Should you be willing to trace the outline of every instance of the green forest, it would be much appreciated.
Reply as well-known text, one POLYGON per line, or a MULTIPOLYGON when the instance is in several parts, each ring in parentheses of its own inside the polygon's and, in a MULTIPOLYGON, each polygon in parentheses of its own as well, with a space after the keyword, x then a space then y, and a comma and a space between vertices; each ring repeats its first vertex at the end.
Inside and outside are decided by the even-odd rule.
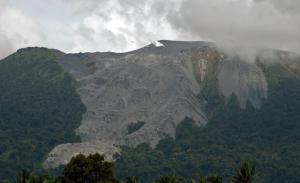
POLYGON ((279 183, 286 182, 293 183, 300 183, 300 83, 299 76, 287 71, 285 68, 277 64, 266 66, 261 66, 264 70, 268 79, 269 87, 268 99, 264 101, 262 108, 256 111, 249 102, 246 109, 241 109, 236 97, 233 94, 229 101, 225 101, 217 92, 215 84, 216 77, 212 74, 205 86, 208 87, 203 91, 209 91, 198 96, 208 98, 208 109, 212 114, 209 122, 206 126, 200 127, 195 126, 194 120, 186 118, 177 128, 176 139, 169 137, 161 141, 155 149, 151 149, 148 145, 142 144, 135 148, 123 147, 122 156, 116 161, 116 174, 121 178, 130 175, 135 175, 141 178, 142 182, 152 182, 154 177, 160 174, 175 174, 186 178, 190 180, 194 177, 200 174, 206 176, 212 173, 222 176, 224 180, 228 180, 230 174, 240 161, 245 160, 252 161, 260 173, 256 182, 279 183))
MULTIPOLYGON (((206 99, 208 103, 205 110, 209 116, 209 123, 204 126, 196 126, 194 120, 186 117, 177 128, 175 138, 166 137, 153 149, 146 144, 141 144, 135 148, 123 147, 121 155, 117 158, 114 167, 110 164, 104 164, 109 169, 110 181, 103 181, 108 183, 122 180, 128 183, 140 181, 144 183, 157 182, 180 183, 178 182, 211 183, 212 178, 216 181, 230 182, 242 167, 250 174, 253 168, 249 164, 240 162, 251 162, 256 168, 255 178, 254 182, 279 183, 285 182, 292 183, 300 183, 300 84, 299 74, 294 72, 279 64, 260 65, 267 77, 269 87, 268 99, 264 100, 261 109, 255 109, 249 101, 245 109, 241 109, 235 94, 226 100, 219 94, 217 86, 216 63, 212 63, 208 69, 208 73, 202 85, 203 90, 199 95, 199 100, 206 99)), ((71 178, 66 175, 68 165, 61 171, 57 170, 56 178, 52 176, 43 174, 42 163, 51 149, 59 144, 70 142, 79 142, 80 138, 73 131, 79 126, 85 108, 76 92, 77 83, 56 62, 65 55, 59 51, 42 48, 28 48, 20 50, 16 53, 0 61, 0 180, 8 180, 26 183, 31 179, 36 182, 67 181, 71 178), (22 169, 36 172, 35 175, 22 169)), ((143 122, 131 123, 128 129, 128 135, 143 127, 143 122)), ((100 175, 96 174, 91 177, 88 170, 86 178, 76 177, 83 182, 93 182, 84 180, 100 175)), ((81 156, 81 160, 75 160, 75 171, 78 162, 85 166, 85 157, 81 156)), ((102 156, 97 156, 95 161, 103 164, 102 156)))
MULTIPOLYGON (((140 183, 139 177, 135 176, 128 176, 121 180, 117 178, 114 174, 113 168, 114 164, 111 162, 105 161, 105 157, 101 155, 97 154, 91 154, 87 156, 80 154, 71 159, 71 160, 64 168, 62 174, 56 177, 50 174, 44 173, 36 173, 25 170, 20 171, 15 178, 13 182, 20 183, 140 183)), ((230 183, 253 183, 257 177, 257 173, 255 167, 248 162, 244 161, 235 169, 233 174, 230 178, 230 183)), ((184 179, 177 175, 160 175, 154 179, 153 183, 183 183, 184 179)), ((191 180, 191 183, 221 183, 225 182, 221 176, 215 175, 209 176, 200 176, 196 178, 191 180)), ((12 180, 5 180, 4 183, 10 183, 12 180)))
POLYGON ((82 114, 85 112, 85 108, 81 102, 79 97, 76 93, 76 82, 54 61, 64 55, 60 52, 55 50, 50 50, 43 48, 29 48, 20 50, 16 53, 0 61, 0 180, 6 178, 11 178, 15 176, 17 172, 23 169, 28 169, 33 171, 42 170, 41 163, 47 154, 52 148, 61 143, 79 141, 80 139, 75 135, 74 131, 80 124, 82 114))

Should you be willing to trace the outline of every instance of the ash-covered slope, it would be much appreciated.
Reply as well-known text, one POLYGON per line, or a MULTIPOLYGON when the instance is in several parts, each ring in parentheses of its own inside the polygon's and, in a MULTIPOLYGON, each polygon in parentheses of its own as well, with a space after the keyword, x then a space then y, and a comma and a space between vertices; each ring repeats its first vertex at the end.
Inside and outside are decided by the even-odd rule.
POLYGON ((202 110, 203 104, 197 97, 200 91, 200 88, 193 74, 192 64, 190 60, 191 51, 208 49, 211 45, 204 43, 197 42, 191 43, 162 41, 162 45, 152 45, 132 52, 120 54, 112 53, 99 53, 68 55, 62 58, 59 62, 63 67, 67 71, 73 75, 79 83, 78 92, 87 109, 87 113, 84 115, 82 123, 77 132, 80 136, 82 141, 81 145, 73 144, 72 152, 69 152, 70 144, 59 146, 51 152, 45 164, 49 166, 55 166, 72 156, 75 153, 82 152, 86 149, 90 149, 94 144, 98 144, 97 149, 90 151, 99 151, 108 154, 117 152, 117 148, 112 148, 114 152, 107 152, 107 147, 117 145, 126 145, 135 146, 141 143, 148 143, 154 146, 163 138, 167 136, 174 136, 176 126, 187 116, 194 119, 200 125, 207 123, 207 118, 202 110), (134 131, 128 131, 128 127, 138 122, 143 122, 142 126, 134 131))
POLYGON ((262 70, 255 64, 248 63, 233 59, 234 60, 228 60, 228 59, 219 64, 219 70, 218 77, 219 89, 226 98, 230 98, 233 93, 238 97, 238 99, 242 108, 245 108, 248 101, 250 101, 252 105, 256 108, 260 108, 262 104, 261 100, 267 98, 268 86, 265 76, 262 70))
POLYGON ((160 41, 138 50, 126 53, 102 53, 68 54, 57 62, 79 82, 78 91, 82 101, 86 107, 87 111, 77 132, 81 136, 82 143, 74 144, 63 144, 57 147, 50 153, 48 158, 45 162, 45 167, 54 167, 67 162, 75 153, 82 153, 101 152, 111 158, 113 154, 119 152, 118 145, 124 145, 135 146, 141 143, 147 143, 154 147, 162 139, 167 136, 174 136, 177 125, 186 117, 194 119, 198 125, 205 125, 208 121, 204 109, 206 101, 198 96, 201 90, 201 84, 205 79, 211 63, 217 63, 216 71, 220 93, 229 98, 234 93, 240 100, 242 108, 249 100, 255 107, 259 108, 261 99, 267 97, 267 82, 261 69, 255 64, 250 64, 239 60, 235 61, 230 60, 216 49, 212 43, 196 42, 160 41))

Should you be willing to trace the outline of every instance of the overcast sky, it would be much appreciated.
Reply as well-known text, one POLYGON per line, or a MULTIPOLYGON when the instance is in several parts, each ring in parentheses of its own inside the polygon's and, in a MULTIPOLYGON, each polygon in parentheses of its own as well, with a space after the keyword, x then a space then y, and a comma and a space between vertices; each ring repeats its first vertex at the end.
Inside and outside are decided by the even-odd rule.
POLYGON ((59 49, 65 52, 111 51, 122 52, 138 48, 148 44, 153 41, 162 39, 183 40, 207 40, 216 41, 220 47, 226 50, 243 52, 247 50, 245 54, 250 54, 261 48, 275 48, 299 52, 300 48, 300 0, 295 0, 0 0, 0 57, 4 57, 20 48, 30 46, 44 46, 59 49))

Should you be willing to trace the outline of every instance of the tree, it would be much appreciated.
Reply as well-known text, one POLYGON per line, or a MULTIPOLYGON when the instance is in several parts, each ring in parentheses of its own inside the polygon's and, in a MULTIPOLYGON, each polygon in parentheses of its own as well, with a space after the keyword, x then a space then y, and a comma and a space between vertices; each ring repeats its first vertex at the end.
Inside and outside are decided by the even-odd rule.
POLYGON ((180 183, 182 182, 181 178, 178 177, 174 175, 168 175, 164 176, 161 176, 157 179, 153 182, 155 183, 180 183))
POLYGON ((63 174, 65 180, 64 181, 72 183, 119 183, 119 181, 114 177, 113 172, 113 164, 112 162, 108 162, 104 160, 104 156, 102 156, 97 153, 97 154, 87 156, 87 157, 81 154, 78 155, 72 158, 70 162, 65 166, 63 174))
POLYGON ((222 183, 222 177, 216 176, 211 176, 206 179, 207 181, 207 183, 222 183))
POLYGON ((139 183, 139 178, 135 176, 128 176, 130 177, 126 177, 124 183, 139 183))
POLYGON ((252 183, 254 180, 256 176, 255 167, 249 164, 251 163, 244 161, 240 164, 240 167, 236 170, 236 174, 232 177, 231 182, 232 183, 252 183))
POLYGON ((216 176, 211 176, 207 177, 201 176, 196 180, 192 180, 192 183, 222 183, 222 177, 216 176))
POLYGON ((42 175, 36 174, 31 172, 31 173, 25 170, 23 170, 17 174, 16 182, 19 183, 54 183, 54 177, 51 175, 44 174, 42 175))
POLYGON ((28 179, 29 181, 30 174, 27 170, 23 170, 17 174, 16 183, 27 183, 28 179))
POLYGON ((192 180, 192 183, 207 183, 206 177, 202 176, 201 176, 196 180, 192 180))

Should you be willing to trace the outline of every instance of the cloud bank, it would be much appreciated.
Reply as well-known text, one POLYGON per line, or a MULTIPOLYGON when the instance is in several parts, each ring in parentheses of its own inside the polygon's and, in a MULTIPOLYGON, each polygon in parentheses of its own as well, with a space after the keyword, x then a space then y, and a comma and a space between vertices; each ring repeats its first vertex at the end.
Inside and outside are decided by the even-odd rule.
POLYGON ((45 36, 38 25, 33 20, 26 16, 20 11, 12 6, 5 0, 0 0, 0 59, 7 56, 18 49, 24 47, 42 45, 46 43, 45 36))
MULTIPOLYGON (((259 50, 266 48, 271 48, 287 50, 296 52, 300 52, 300 2, 292 0, 182 0, 167 1, 159 0, 142 1, 134 0, 126 0, 98 1, 92 0, 82 1, 78 0, 72 3, 78 12, 90 12, 77 27, 76 45, 75 50, 81 50, 87 48, 101 50, 105 49, 117 51, 125 51, 142 46, 154 40, 161 39, 202 40, 214 41, 225 51, 233 54, 237 53, 248 59, 252 59, 259 50)), ((64 0, 68 3, 72 2, 69 0, 64 0)))
MULTIPOLYGON (((229 53, 238 54, 251 60, 260 49, 271 48, 300 52, 300 2, 295 0, 172 0, 168 1, 162 0, 149 0, 145 1, 137 0, 45 0, 45 6, 51 2, 62 9, 55 8, 57 18, 60 11, 74 16, 68 23, 68 18, 64 18, 63 22, 52 15, 45 13, 44 17, 53 16, 51 24, 46 20, 42 21, 35 18, 26 16, 24 12, 13 7, 6 1, 0 0, 1 4, 0 19, 0 55, 4 55, 20 47, 32 45, 53 47, 68 52, 107 51, 123 52, 138 48, 146 45, 153 41, 162 39, 183 40, 200 40, 215 41, 221 49, 229 53), (44 30, 50 25, 59 25, 50 31, 44 30)), ((30 11, 35 11, 33 7, 30 11)))
POLYGON ((182 0, 180 8, 176 11, 171 12, 169 19, 174 28, 180 31, 187 32, 196 37, 217 42, 219 46, 229 53, 236 53, 250 59, 261 49, 268 48, 273 48, 300 52, 300 13, 300 3, 292 0, 283 1, 277 0, 259 0, 255 1, 239 0, 182 0))
POLYGON ((84 1, 76 1, 64 0, 76 8, 76 13, 84 13, 88 12, 81 22, 80 22, 74 26, 76 34, 74 37, 75 44, 74 51, 86 50, 87 49, 93 51, 101 50, 104 51, 118 51, 116 52, 128 51, 145 45, 151 42, 162 38, 167 39, 172 39, 177 38, 177 31, 171 27, 167 19, 167 15, 176 2, 167 2, 164 0, 150 0, 146 1, 134 0, 117 0, 103 1, 105 0, 95 1, 90 0, 84 1))

